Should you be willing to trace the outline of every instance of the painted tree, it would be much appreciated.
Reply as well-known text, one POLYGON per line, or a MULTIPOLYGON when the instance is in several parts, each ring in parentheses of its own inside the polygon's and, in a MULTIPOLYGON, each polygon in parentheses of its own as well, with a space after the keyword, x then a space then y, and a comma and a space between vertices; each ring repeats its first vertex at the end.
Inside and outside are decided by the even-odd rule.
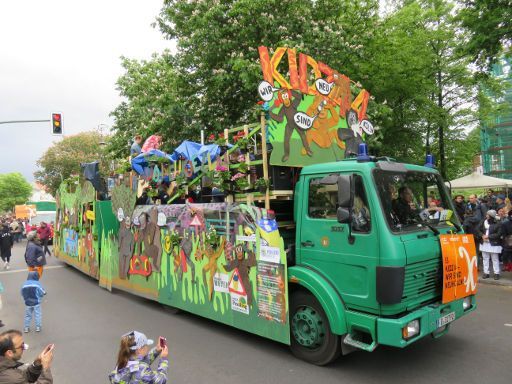
POLYGON ((10 173, 6 174, 0 174, 0 212, 11 211, 15 205, 23 204, 27 202, 32 193, 32 187, 20 173, 10 173))
POLYGON ((70 136, 66 136, 62 141, 57 142, 44 153, 37 163, 39 170, 34 173, 36 180, 47 187, 49 192, 54 196, 62 181, 68 178, 72 175, 81 173, 80 163, 84 163, 91 162, 96 160, 100 160, 100 169, 104 170, 107 165, 105 161, 105 154, 100 143, 104 141, 105 137, 94 131, 89 132, 85 132, 70 136))

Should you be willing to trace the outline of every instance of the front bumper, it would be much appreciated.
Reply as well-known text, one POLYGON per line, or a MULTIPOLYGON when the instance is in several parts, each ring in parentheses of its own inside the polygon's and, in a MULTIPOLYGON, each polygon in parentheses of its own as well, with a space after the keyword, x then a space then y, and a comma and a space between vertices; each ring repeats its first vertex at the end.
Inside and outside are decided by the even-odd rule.
POLYGON ((476 309, 476 303, 475 296, 471 296, 471 306, 466 310, 463 309, 463 298, 446 304, 435 303, 425 306, 410 313, 400 318, 377 318, 377 330, 378 344, 403 348, 415 342, 425 336, 431 334, 441 335, 447 331, 451 323, 446 326, 439 328, 437 326, 437 320, 448 313, 455 312, 455 319, 454 321, 476 309), (402 328, 406 326, 409 322, 416 319, 420 320, 420 330, 419 334, 407 340, 403 339, 402 334, 402 328))

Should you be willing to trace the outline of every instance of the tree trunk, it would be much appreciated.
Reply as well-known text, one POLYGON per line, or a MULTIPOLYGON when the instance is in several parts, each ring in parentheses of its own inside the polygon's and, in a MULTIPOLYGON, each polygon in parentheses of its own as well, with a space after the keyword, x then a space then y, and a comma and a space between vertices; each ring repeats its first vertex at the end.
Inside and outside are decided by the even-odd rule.
MULTIPOLYGON (((440 168, 439 168, 441 175, 444 180, 446 177, 446 165, 445 154, 444 131, 444 127, 446 123, 445 117, 443 113, 438 122, 438 130, 439 150, 439 154, 440 168)), ((442 74, 440 69, 437 74, 438 92, 437 96, 438 100, 438 106, 440 111, 443 110, 442 82, 442 74)))

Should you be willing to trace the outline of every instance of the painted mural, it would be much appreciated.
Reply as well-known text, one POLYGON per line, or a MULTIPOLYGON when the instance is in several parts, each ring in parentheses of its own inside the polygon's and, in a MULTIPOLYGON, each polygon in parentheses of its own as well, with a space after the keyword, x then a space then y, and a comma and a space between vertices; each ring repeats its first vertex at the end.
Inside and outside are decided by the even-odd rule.
POLYGON ((58 257, 98 279, 100 286, 110 289, 117 288, 263 336, 289 344, 288 303, 286 257, 283 242, 274 219, 267 218, 265 210, 251 205, 226 203, 151 205, 135 206, 135 192, 121 182, 112 190, 112 200, 103 202, 103 207, 96 209, 96 220, 116 221, 118 225, 93 225, 92 250, 99 250, 100 268, 94 271, 88 268, 92 259, 89 249, 88 232, 78 199, 73 200, 72 195, 80 195, 79 189, 73 194, 63 190, 59 197, 59 209, 62 213, 59 221, 60 235, 58 257), (101 227, 101 232, 95 248, 94 233, 101 227), (71 205, 78 214, 75 222, 71 210, 71 205), (85 250, 85 258, 81 258, 81 249, 85 250))
POLYGON ((56 199, 57 203, 55 241, 56 245, 55 250, 57 257, 63 258, 69 264, 73 266, 95 278, 99 278, 99 260, 98 255, 99 251, 98 232, 96 221, 96 206, 95 199, 96 193, 91 183, 86 181, 80 185, 77 180, 76 184, 63 183, 60 188, 56 199))
POLYGON ((277 48, 271 57, 267 47, 261 46, 259 50, 260 62, 264 80, 258 85, 258 91, 268 118, 268 139, 273 147, 270 164, 275 165, 300 167, 313 164, 335 161, 357 154, 358 145, 364 141, 366 136, 373 134, 374 130, 366 114, 370 95, 366 90, 361 89, 360 85, 341 73, 303 53, 297 54, 295 49, 281 47, 277 48), (288 73, 287 79, 281 73, 288 73), (287 61, 282 60, 286 53, 287 61))

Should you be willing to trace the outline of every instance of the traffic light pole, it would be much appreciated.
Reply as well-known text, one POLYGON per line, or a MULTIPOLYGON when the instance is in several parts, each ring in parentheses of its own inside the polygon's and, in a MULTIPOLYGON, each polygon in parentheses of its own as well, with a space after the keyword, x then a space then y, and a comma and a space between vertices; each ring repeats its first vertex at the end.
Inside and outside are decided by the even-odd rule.
POLYGON ((0 124, 20 123, 27 123, 44 122, 49 122, 52 120, 16 120, 12 121, 0 121, 0 124))

